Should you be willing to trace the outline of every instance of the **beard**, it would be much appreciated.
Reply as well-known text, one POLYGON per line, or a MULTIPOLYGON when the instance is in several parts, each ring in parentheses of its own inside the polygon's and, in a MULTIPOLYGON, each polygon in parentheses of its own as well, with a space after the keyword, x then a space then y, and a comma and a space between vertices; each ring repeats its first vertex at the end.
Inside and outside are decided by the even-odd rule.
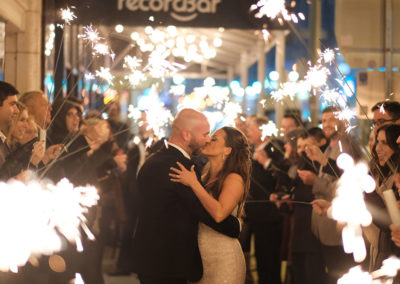
POLYGON ((193 138, 192 138, 189 143, 189 149, 191 149, 192 153, 192 155, 197 155, 201 154, 202 145, 200 145, 200 143, 193 138))

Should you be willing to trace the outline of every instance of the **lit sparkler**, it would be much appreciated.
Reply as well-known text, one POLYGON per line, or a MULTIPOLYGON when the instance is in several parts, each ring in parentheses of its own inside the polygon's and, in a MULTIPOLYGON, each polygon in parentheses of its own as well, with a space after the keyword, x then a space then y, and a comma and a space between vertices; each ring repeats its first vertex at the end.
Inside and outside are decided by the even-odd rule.
POLYGON ((312 87, 316 89, 317 89, 325 85, 326 85, 328 77, 331 73, 330 73, 329 69, 324 66, 320 65, 316 65, 310 67, 305 77, 306 82, 312 87))
POLYGON ((260 128, 262 131, 262 135, 261 139, 264 141, 266 137, 277 136, 279 131, 274 122, 270 121, 266 124, 264 124, 260 126, 260 128))
POLYGON ((86 41, 91 42, 92 46, 92 47, 99 41, 103 39, 103 38, 99 36, 99 33, 96 28, 95 30, 92 25, 88 25, 90 26, 84 26, 83 29, 84 33, 78 35, 78 38, 81 38, 86 41))
POLYGON ((94 54, 105 55, 109 55, 110 53, 110 51, 108 45, 104 43, 95 43, 93 47, 94 54))
POLYGON ((337 159, 338 166, 345 171, 337 182, 338 186, 336 192, 336 196, 333 200, 331 209, 332 217, 339 222, 346 224, 342 231, 342 238, 344 249, 346 253, 353 253, 354 259, 358 262, 364 261, 366 254, 366 250, 362 232, 361 226, 367 226, 371 224, 372 218, 366 207, 363 196, 363 192, 371 193, 375 188, 375 181, 368 173, 368 166, 364 163, 355 164, 350 155, 343 153, 337 159))
POLYGON ((66 9, 60 9, 61 13, 61 17, 69 26, 71 22, 72 21, 76 18, 77 18, 74 13, 68 6, 66 9))
POLYGON ((325 63, 327 63, 331 64, 335 59, 335 54, 334 50, 328 48, 322 53, 322 57, 325 63))
POLYGON ((167 75, 173 74, 181 70, 186 68, 187 67, 183 65, 175 62, 171 62, 165 59, 170 55, 169 51, 162 52, 158 52, 157 50, 150 54, 148 61, 148 63, 144 69, 143 68, 143 72, 148 70, 151 76, 155 78, 162 78, 166 76, 167 75))
POLYGON ((285 4, 285 0, 260 0, 255 4, 251 5, 250 11, 257 11, 255 15, 256 18, 268 17, 272 20, 277 19, 282 25, 284 21, 292 21, 297 24, 299 18, 302 20, 306 19, 302 13, 295 14, 288 11, 285 4))
POLYGON ((0 225, 3 230, 0 236, 0 271, 6 271, 11 270, 16 272, 19 266, 25 265, 29 258, 43 255, 50 255, 63 249, 63 236, 72 243, 77 242, 81 237, 80 229, 86 221, 85 215, 90 207, 96 205, 99 198, 95 187, 75 187, 64 178, 56 185, 41 183, 37 181, 32 181, 27 184, 14 180, 7 183, 0 183, 1 190, 0 207, 0 225))
POLYGON ((110 72, 110 68, 108 68, 100 67, 100 71, 98 70, 96 70, 96 76, 97 76, 107 81, 108 83, 108 84, 112 85, 112 81, 114 78, 114 77, 110 72))

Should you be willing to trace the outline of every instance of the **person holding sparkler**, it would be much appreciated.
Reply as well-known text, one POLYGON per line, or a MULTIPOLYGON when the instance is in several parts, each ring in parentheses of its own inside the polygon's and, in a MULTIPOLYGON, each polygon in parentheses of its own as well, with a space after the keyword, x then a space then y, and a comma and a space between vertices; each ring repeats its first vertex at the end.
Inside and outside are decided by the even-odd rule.
MULTIPOLYGON (((382 261, 394 253, 393 244, 390 239, 390 231, 389 229, 390 221, 384 201, 383 192, 387 190, 392 190, 395 185, 395 177, 398 172, 400 154, 400 150, 396 141, 400 135, 400 125, 390 124, 386 124, 376 130, 376 139, 372 152, 372 158, 370 166, 370 171, 376 182, 376 187, 375 191, 366 197, 368 207, 373 217, 373 223, 364 230, 366 234, 367 239, 370 243, 370 264, 369 268, 371 272, 378 269, 382 266, 382 261)), ((397 192, 394 193, 398 196, 397 192)))
MULTIPOLYGON (((192 172, 194 164, 190 156, 199 153, 210 141, 209 133, 210 129, 209 123, 204 115, 192 109, 184 109, 178 113, 172 124, 172 132, 167 146, 150 156, 139 171, 138 178, 138 191, 140 198, 140 204, 138 220, 133 246, 134 256, 134 272, 138 273, 141 284, 166 283, 177 284, 200 280, 203 273, 203 267, 199 249, 198 238, 199 221, 214 229, 220 233, 213 232, 223 238, 219 233, 235 238, 239 236, 240 226, 238 219, 231 215, 219 215, 218 224, 203 207, 193 190, 181 183, 172 181, 169 175, 172 167, 177 167, 177 162, 192 172)), ((233 182, 237 188, 236 195, 241 197, 240 190, 243 186, 239 178, 235 176, 233 182)), ((239 271, 232 270, 229 266, 223 271, 218 271, 215 273, 234 274, 239 271)), ((236 254, 238 260, 243 259, 242 273, 245 269, 243 255, 239 246, 240 254, 236 254)), ((225 150, 220 153, 220 159, 223 153, 228 157, 230 147, 221 147, 225 150)), ((213 243, 214 250, 219 251, 219 244, 213 243)), ((179 180, 179 175, 173 172, 173 179, 179 180)), ((229 214, 237 204, 228 210, 229 214)))
MULTIPOLYGON (((327 106, 322 113, 322 129, 324 134, 331 142, 323 154, 317 146, 310 146, 306 148, 307 155, 311 160, 319 162, 321 164, 318 175, 308 170, 298 170, 298 174, 304 184, 312 186, 312 191, 316 199, 322 199, 328 201, 333 199, 335 191, 335 182, 338 178, 340 173, 332 167, 340 153, 344 152, 359 159, 361 155, 355 144, 350 137, 345 134, 344 122, 337 118, 336 114, 342 110, 338 107, 334 106, 327 106)), ((337 222, 325 216, 321 216, 313 209, 312 218, 312 230, 321 243, 325 261, 328 271, 328 275, 329 283, 336 283, 339 277, 349 270, 348 269, 355 264, 351 255, 347 255, 343 250, 341 233, 337 228, 337 222)))
POLYGON ((23 177, 23 171, 30 169, 35 170, 39 167, 43 167, 57 156, 61 149, 61 145, 54 145, 45 151, 44 150, 44 141, 38 141, 37 136, 37 132, 35 124, 31 118, 28 115, 27 109, 22 104, 18 102, 19 113, 9 129, 7 137, 7 145, 12 151, 1 168, 0 169, 0 180, 7 180, 18 175, 18 177, 23 177))

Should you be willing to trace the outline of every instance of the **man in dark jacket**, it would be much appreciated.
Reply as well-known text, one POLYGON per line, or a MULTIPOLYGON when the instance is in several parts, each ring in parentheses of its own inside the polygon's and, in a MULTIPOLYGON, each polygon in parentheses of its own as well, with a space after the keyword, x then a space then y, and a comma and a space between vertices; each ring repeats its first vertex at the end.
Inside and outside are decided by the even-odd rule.
POLYGON ((197 242, 198 222, 200 221, 220 232, 232 237, 238 237, 240 229, 239 221, 232 216, 217 224, 205 210, 191 189, 179 183, 171 182, 169 176, 170 168, 176 166, 177 161, 181 163, 188 169, 194 164, 189 155, 195 154, 210 141, 209 134, 209 123, 204 115, 192 109, 184 109, 176 117, 172 126, 172 134, 167 146, 149 157, 139 172, 138 179, 138 188, 141 199, 140 203, 138 223, 134 240, 134 270, 138 275, 142 284, 167 283, 180 284, 199 280, 202 275, 202 264, 197 242))
POLYGON ((0 167, 4 162, 9 153, 9 150, 6 143, 6 133, 11 123, 16 117, 19 112, 17 105, 17 97, 18 91, 10 84, 0 80, 0 167))

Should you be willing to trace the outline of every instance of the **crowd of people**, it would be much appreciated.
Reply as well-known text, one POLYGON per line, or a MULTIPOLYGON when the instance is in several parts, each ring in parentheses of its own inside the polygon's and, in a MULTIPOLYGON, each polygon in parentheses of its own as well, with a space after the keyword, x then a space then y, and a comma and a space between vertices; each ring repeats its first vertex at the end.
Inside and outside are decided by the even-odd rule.
POLYGON ((369 161, 369 172, 376 182, 376 191, 365 195, 366 204, 373 217, 372 225, 362 228, 369 254, 363 264, 364 270, 375 271, 381 267, 383 260, 392 255, 400 255, 400 228, 391 223, 383 196, 383 191, 392 190, 399 200, 400 177, 398 170, 400 154, 400 103, 393 101, 378 102, 371 109, 373 114, 369 144, 366 152, 355 137, 346 132, 345 122, 338 118, 339 106, 328 106, 321 112, 322 127, 306 127, 297 112, 287 112, 280 123, 282 127, 280 136, 263 137, 262 126, 268 123, 268 117, 240 115, 235 121, 235 127, 223 127, 210 134, 210 126, 206 117, 196 110, 186 109, 179 112, 172 123, 169 139, 158 141, 147 123, 145 111, 136 126, 137 134, 132 136, 131 126, 119 120, 120 107, 115 101, 105 107, 109 119, 102 119, 101 110, 84 111, 83 102, 74 97, 58 98, 50 105, 45 95, 39 91, 20 93, 10 84, 0 80, 0 181, 16 179, 24 182, 34 177, 55 182, 67 177, 74 185, 95 185, 100 195, 99 205, 87 212, 88 225, 96 236, 96 241, 84 239, 84 251, 79 253, 71 243, 60 255, 65 263, 64 268, 56 271, 49 265, 51 256, 41 257, 39 263, 27 263, 18 274, 0 273, 0 283, 67 283, 79 272, 87 284, 103 284, 102 261, 105 247, 110 246, 119 248, 119 255, 113 275, 136 273, 142 284, 181 283, 196 282, 208 284, 230 283, 239 284, 263 283, 274 284, 282 283, 282 260, 287 262, 284 280, 287 284, 334 283, 353 266, 357 265, 351 254, 346 254, 343 249, 341 227, 328 213, 336 190, 336 184, 343 172, 335 163, 340 153, 347 153, 356 161, 369 161), (256 263, 256 274, 250 270, 250 254, 253 240, 256 263), (151 147, 146 147, 148 140, 155 140, 151 147))

